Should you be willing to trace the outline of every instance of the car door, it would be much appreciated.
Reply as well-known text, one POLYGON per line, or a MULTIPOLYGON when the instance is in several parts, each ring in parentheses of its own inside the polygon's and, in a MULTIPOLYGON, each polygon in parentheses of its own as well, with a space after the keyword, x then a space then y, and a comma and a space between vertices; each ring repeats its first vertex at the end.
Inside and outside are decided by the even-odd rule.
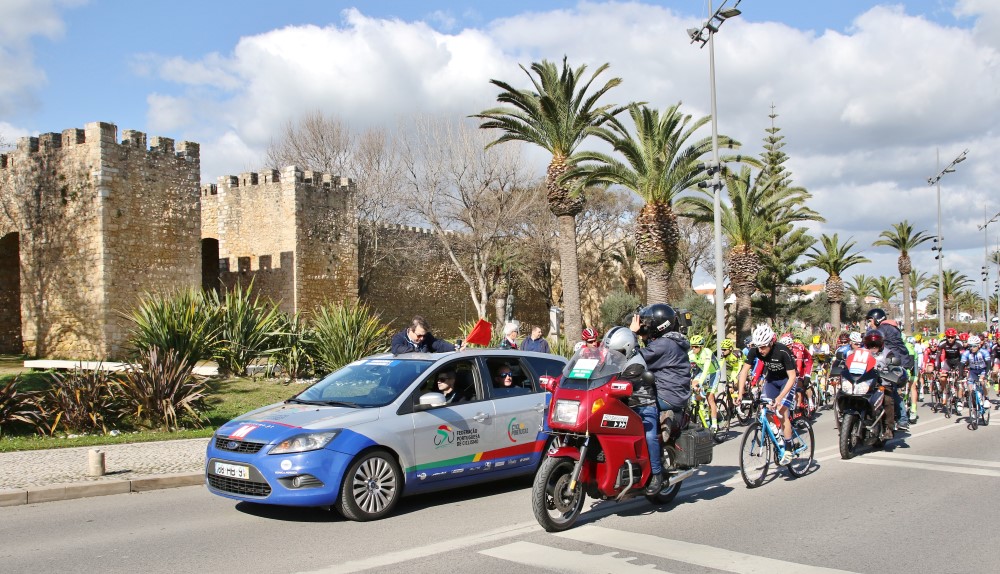
POLYGON ((418 403, 421 395, 427 392, 436 392, 436 380, 439 374, 449 371, 455 373, 456 389, 464 393, 462 400, 438 407, 412 413, 413 427, 413 450, 415 458, 415 467, 406 470, 416 479, 416 485, 429 484, 479 475, 490 471, 492 465, 483 460, 483 453, 489 449, 495 435, 496 415, 492 401, 483 395, 476 360, 469 358, 449 362, 433 370, 413 395, 414 404, 418 403))
POLYGON ((486 356, 482 361, 482 366, 489 376, 490 383, 486 388, 493 400, 496 416, 496 449, 491 453, 494 469, 498 471, 521 467, 535 467, 545 446, 546 436, 543 431, 544 415, 547 406, 546 393, 540 388, 537 378, 521 356, 486 356), (512 374, 512 381, 508 384, 498 374, 509 369, 512 374))

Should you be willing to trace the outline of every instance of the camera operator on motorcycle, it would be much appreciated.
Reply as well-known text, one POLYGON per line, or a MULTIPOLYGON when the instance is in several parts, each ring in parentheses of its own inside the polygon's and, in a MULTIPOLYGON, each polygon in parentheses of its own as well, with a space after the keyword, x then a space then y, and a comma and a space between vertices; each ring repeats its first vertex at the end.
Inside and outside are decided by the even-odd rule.
MULTIPOLYGON (((864 348, 870 351, 872 355, 875 359, 877 368, 881 371, 887 369, 890 365, 890 358, 901 356, 889 349, 881 332, 877 330, 871 330, 864 336, 863 343, 864 348)), ((884 407, 886 415, 886 421, 895 421, 895 412, 899 405, 894 401, 884 401, 884 407)), ((891 439, 893 434, 893 425, 886 425, 884 433, 882 437, 885 441, 891 439)), ((886 384, 892 394, 896 394, 895 385, 886 384)), ((905 382, 905 378, 901 383, 905 382)))
MULTIPOLYGON (((629 377, 625 371, 620 378, 633 384, 633 391, 627 403, 642 419, 650 460, 651 479, 646 488, 646 494, 654 495, 660 491, 663 485, 662 450, 660 435, 660 416, 657 404, 657 391, 654 382, 643 379, 641 375, 629 377)), ((635 334, 630 329, 623 327, 613 327, 605 336, 603 342, 607 349, 620 352, 628 359, 632 359, 638 351, 638 341, 635 334)))
MULTIPOLYGON (((882 336, 886 350, 899 359, 901 366, 908 372, 912 372, 914 365, 913 358, 905 344, 901 331, 894 321, 889 320, 884 310, 877 308, 873 308, 867 313, 866 318, 870 333, 877 330, 882 336)), ((896 385, 890 385, 897 419, 895 419, 897 428, 904 429, 909 429, 909 421, 908 410, 904 404, 902 398, 896 385)), ((908 378, 900 381, 900 386, 908 384, 908 378)))
POLYGON ((633 317, 630 329, 642 338, 644 346, 639 352, 646 363, 647 369, 653 374, 660 411, 660 425, 663 432, 669 434, 675 419, 679 420, 691 397, 691 365, 688 355, 690 344, 686 337, 680 330, 680 318, 674 309, 666 304, 653 304, 639 310, 633 317))
MULTIPOLYGON (((750 351, 747 361, 741 369, 738 378, 738 387, 739 397, 743 395, 750 369, 755 360, 759 359, 764 363, 765 381, 762 391, 763 398, 773 400, 775 413, 781 418, 784 438, 786 442, 792 440, 791 414, 794 407, 796 372, 796 363, 791 351, 784 345, 775 341, 775 332, 766 324, 760 324, 752 331, 752 342, 754 346, 750 351)), ((793 459, 792 449, 786 449, 784 455, 778 464, 786 465, 793 459)))

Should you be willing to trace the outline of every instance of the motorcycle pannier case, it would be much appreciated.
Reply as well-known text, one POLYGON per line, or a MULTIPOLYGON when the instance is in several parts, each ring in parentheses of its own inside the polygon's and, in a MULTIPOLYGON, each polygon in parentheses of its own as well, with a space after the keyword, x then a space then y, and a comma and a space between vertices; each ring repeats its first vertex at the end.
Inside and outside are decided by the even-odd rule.
POLYGON ((690 428, 681 432, 676 441, 677 459, 677 466, 684 468, 692 468, 699 465, 711 463, 714 444, 710 430, 702 428, 690 428))

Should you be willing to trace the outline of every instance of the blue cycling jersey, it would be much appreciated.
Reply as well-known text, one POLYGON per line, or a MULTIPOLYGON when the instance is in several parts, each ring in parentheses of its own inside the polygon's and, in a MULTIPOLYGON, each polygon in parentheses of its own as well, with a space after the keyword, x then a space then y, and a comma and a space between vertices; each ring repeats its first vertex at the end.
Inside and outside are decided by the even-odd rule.
POLYGON ((987 366, 990 362, 990 354, 984 349, 981 348, 974 353, 969 350, 962 351, 961 359, 961 363, 967 366, 972 371, 983 371, 987 369, 987 366))

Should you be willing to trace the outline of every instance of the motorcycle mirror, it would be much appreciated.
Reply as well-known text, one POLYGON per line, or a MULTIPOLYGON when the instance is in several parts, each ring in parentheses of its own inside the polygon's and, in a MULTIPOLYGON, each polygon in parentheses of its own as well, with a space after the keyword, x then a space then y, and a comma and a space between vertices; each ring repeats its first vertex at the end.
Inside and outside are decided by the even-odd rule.
POLYGON ((543 375, 539 377, 539 383, 543 390, 548 392, 552 392, 556 388, 557 384, 558 378, 547 375, 543 375))

